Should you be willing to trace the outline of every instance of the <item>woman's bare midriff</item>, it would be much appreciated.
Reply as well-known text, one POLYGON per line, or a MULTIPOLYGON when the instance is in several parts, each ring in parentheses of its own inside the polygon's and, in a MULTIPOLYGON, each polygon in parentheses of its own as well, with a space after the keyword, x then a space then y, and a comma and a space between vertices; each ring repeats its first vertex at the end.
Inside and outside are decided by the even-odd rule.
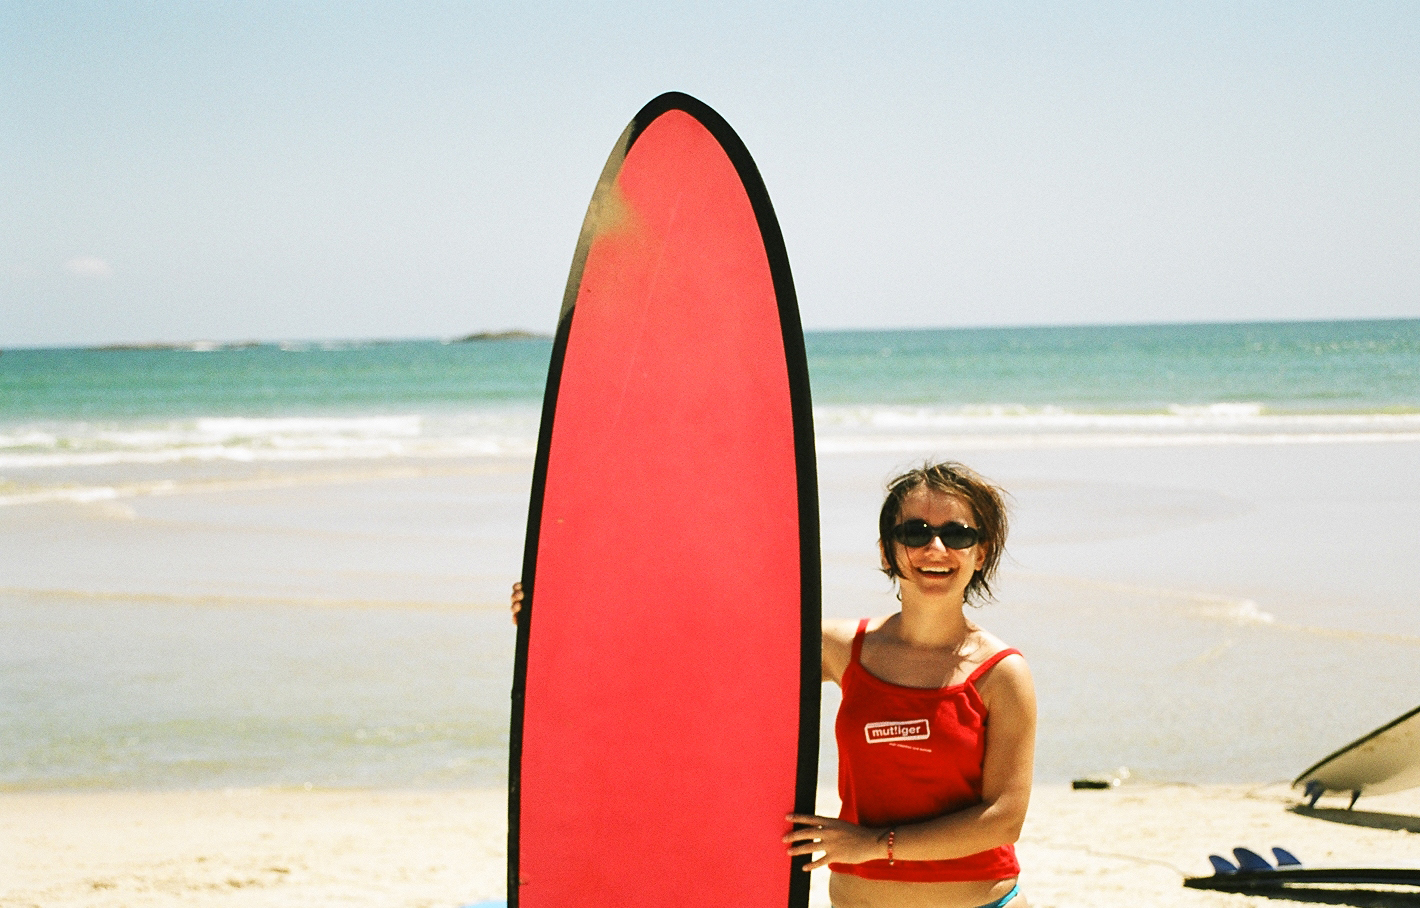
MULTIPOLYGON (((830 900, 834 908, 977 908, 1005 896, 1017 882, 1015 878, 996 881, 947 882, 911 882, 872 880, 843 873, 832 873, 830 880, 830 900)), ((1009 908, 1026 908, 1025 898, 1018 896, 1010 903, 1009 908)))

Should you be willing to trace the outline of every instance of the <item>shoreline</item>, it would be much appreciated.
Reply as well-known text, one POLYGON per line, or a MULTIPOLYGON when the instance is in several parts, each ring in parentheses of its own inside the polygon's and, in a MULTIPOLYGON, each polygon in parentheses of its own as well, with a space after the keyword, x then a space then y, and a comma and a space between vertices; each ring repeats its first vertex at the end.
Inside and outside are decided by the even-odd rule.
MULTIPOLYGON (((501 788, 445 791, 241 789, 208 791, 0 792, 0 853, 8 856, 0 906, 60 908, 194 904, 220 906, 341 904, 449 908, 505 897, 506 792, 501 788)), ((1341 798, 1326 798, 1317 810, 1295 809, 1301 798, 1283 785, 1126 785, 1102 791, 1074 791, 1067 785, 1037 785, 1021 842, 1022 887, 1036 908, 1138 905, 1159 908, 1256 905, 1249 896, 1185 889, 1182 877, 1212 873, 1206 856, 1242 845, 1265 854, 1274 844, 1287 848, 1311 866, 1415 867, 1420 833, 1420 790, 1362 799, 1356 811, 1345 811, 1341 798)), ((1388 906, 1414 903, 1415 892, 1347 895, 1332 890, 1325 900, 1335 904, 1388 906)), ((811 908, 827 908, 827 875, 817 871, 811 890, 811 908)), ((837 800, 831 789, 819 790, 819 811, 836 812, 837 800)), ((1312 898, 1268 898, 1268 905, 1316 904, 1312 898)))

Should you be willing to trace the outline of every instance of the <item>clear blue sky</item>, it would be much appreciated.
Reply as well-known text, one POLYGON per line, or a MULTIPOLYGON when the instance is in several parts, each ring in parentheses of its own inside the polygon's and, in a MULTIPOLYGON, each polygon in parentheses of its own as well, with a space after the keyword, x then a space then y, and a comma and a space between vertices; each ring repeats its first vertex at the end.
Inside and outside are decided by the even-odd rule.
POLYGON ((38 2, 0 1, 0 347, 142 341, 451 336, 496 328, 552 329, 582 216, 600 167, 624 124, 645 101, 670 88, 698 95, 730 120, 757 160, 782 223, 807 328, 833 328, 1420 316, 1420 6, 1413 2, 865 3, 396 3, 38 2))

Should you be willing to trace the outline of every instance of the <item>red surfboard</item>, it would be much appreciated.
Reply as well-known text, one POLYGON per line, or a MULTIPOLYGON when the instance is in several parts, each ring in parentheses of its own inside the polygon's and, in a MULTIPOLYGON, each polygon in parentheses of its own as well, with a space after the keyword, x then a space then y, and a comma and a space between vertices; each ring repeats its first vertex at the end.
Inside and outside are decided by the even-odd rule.
POLYGON ((758 171, 743 144, 722 118, 690 96, 671 92, 643 107, 622 134, 598 182, 581 233, 561 311, 547 385, 529 514, 513 694, 510 773, 509 902, 515 908, 712 908, 806 905, 809 877, 785 855, 786 812, 813 811, 819 726, 820 594, 816 475, 807 370, 796 300, 782 236, 758 171))

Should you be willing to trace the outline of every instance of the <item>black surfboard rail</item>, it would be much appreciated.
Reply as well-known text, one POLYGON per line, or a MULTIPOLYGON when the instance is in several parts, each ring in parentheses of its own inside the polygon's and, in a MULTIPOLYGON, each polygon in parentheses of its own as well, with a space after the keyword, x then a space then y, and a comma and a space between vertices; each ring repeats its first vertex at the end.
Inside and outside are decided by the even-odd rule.
POLYGON ((1185 878, 1183 885, 1189 888, 1244 893, 1254 891, 1320 884, 1393 885, 1420 887, 1420 868, 1294 868, 1286 869, 1247 871, 1241 870, 1231 873, 1220 873, 1209 876, 1185 878))

